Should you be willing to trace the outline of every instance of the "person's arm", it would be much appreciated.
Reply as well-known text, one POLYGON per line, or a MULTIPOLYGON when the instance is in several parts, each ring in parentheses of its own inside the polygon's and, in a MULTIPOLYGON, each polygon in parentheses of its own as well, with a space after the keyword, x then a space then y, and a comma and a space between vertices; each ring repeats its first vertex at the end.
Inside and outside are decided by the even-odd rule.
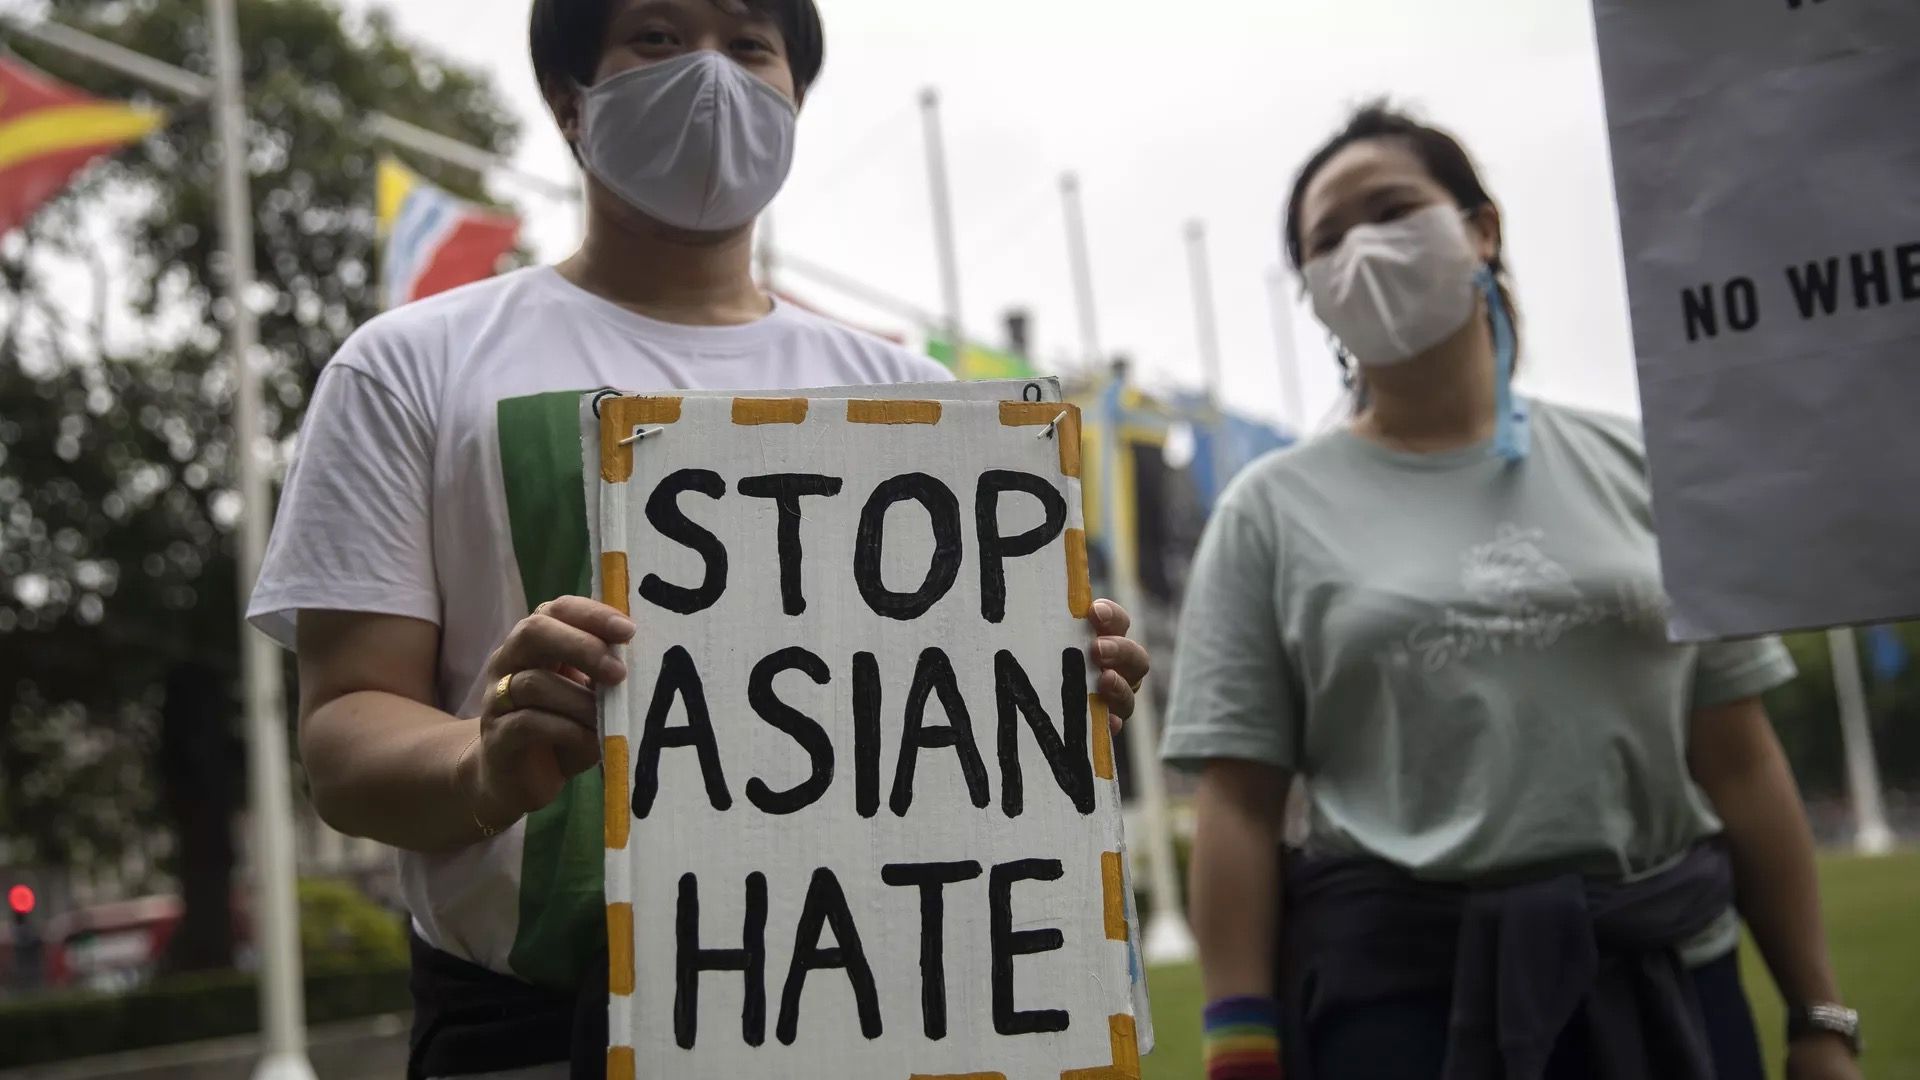
POLYGON ((446 852, 470 845, 553 802, 570 779, 599 762, 593 685, 611 685, 627 675, 611 646, 632 638, 633 623, 605 604, 567 597, 544 607, 518 625, 490 660, 484 673, 490 687, 512 676, 506 698, 491 689, 479 717, 455 717, 431 705, 440 631, 430 623, 396 616, 320 611, 303 611, 298 622, 301 751, 317 812, 334 829, 411 851, 446 852))
POLYGON ((1207 1075, 1214 1080, 1276 1078, 1281 1074, 1273 960, 1282 904, 1281 847, 1287 777, 1281 768, 1246 761, 1214 760, 1205 767, 1195 799, 1196 823, 1190 870, 1190 919, 1200 950, 1204 995, 1209 1004, 1204 1016, 1207 1075))
POLYGON ((1275 986, 1272 964, 1281 904, 1280 853, 1287 777, 1281 769, 1251 762, 1220 760, 1207 764, 1195 798, 1195 831, 1190 867, 1191 923, 1200 948, 1204 991, 1208 1000, 1248 996, 1272 996, 1275 986))
MULTIPOLYGON (((1797 787, 1762 702, 1756 697, 1697 710, 1692 717, 1688 756, 1690 770, 1724 824, 1734 868, 1739 908, 1785 1001, 1803 1005, 1842 1002, 1830 959, 1821 908, 1814 841, 1797 787)), ((1836 1036, 1812 1036, 1794 1047, 1793 1077, 1858 1077, 1849 1053, 1836 1036)))
POLYGON ((1280 626, 1276 595, 1283 566, 1276 521, 1257 486, 1239 485, 1210 522, 1193 564, 1180 631, 1163 757, 1174 766, 1200 772, 1191 878, 1190 913, 1200 950, 1207 1004, 1204 1012, 1206 1069, 1210 1080, 1270 1080, 1280 1075, 1279 1013, 1272 958, 1280 903, 1280 864, 1287 776, 1298 769, 1301 707, 1280 626))

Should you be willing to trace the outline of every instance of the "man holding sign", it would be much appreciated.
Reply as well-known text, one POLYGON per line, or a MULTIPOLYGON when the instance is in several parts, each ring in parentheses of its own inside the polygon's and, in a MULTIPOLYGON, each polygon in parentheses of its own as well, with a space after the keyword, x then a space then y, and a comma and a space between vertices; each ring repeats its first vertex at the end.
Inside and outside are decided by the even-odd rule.
MULTIPOLYGON (((606 1004, 603 792, 595 695, 629 679, 619 648, 638 632, 635 620, 594 599, 578 422, 580 394, 602 386, 657 392, 936 382, 948 374, 929 361, 772 300, 751 279, 753 222, 786 180, 798 107, 822 68, 823 30, 812 0, 535 0, 532 17, 533 62, 555 117, 588 173, 588 231, 581 251, 558 266, 528 269, 403 308, 375 320, 348 342, 320 379, 249 616, 299 654, 301 745, 315 805, 333 827, 395 846, 416 933, 414 1076, 561 1075, 577 1047, 581 1070, 604 1069, 606 1004)), ((1126 635, 1126 613, 1100 601, 1090 606, 1091 689, 1116 718, 1129 716, 1148 658, 1126 635)), ((794 828, 784 838, 797 851, 821 838, 794 828)))

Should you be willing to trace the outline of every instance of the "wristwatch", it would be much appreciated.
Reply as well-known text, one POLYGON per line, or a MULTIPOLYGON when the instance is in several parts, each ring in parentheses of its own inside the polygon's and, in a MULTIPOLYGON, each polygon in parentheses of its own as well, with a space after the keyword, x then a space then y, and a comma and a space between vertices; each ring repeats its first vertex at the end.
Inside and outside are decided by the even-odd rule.
POLYGON ((1836 1003, 1822 1003, 1813 1005, 1790 1007, 1787 1013, 1787 1033, 1790 1041, 1817 1034, 1833 1035, 1842 1039, 1856 1057, 1862 1052, 1863 1046, 1858 1011, 1836 1003))

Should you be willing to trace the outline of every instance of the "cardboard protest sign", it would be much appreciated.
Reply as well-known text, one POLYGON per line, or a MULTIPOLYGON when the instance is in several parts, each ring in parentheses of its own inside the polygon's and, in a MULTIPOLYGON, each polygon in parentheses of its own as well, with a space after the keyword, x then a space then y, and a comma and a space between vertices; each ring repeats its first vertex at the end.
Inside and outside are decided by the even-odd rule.
POLYGON ((1658 523, 1676 637, 1696 640, 1920 616, 1920 422, 1920 126, 1920 4, 1907 0, 1594 0, 1658 523))
POLYGON ((1141 1013, 1111 741, 1086 656, 1090 595, 1080 503, 1079 413, 1048 401, 607 397, 582 413, 598 458, 600 594, 642 627, 626 654, 630 679, 603 695, 613 1075, 834 1077, 1138 1077, 1141 1013))
MULTIPOLYGON (((951 381, 934 383, 840 386, 792 391, 792 395, 811 399, 834 398, 905 400, 1060 402, 1064 400, 1060 379, 1050 376, 1037 376, 1026 379, 951 381)), ((611 390, 581 397, 581 429, 590 436, 583 439, 587 506, 595 509, 587 515, 590 543, 596 565, 592 591, 599 596, 602 582, 598 579, 599 519, 600 449, 598 439, 598 402, 619 393, 611 390)), ((1155 1045, 1144 966, 1138 952, 1139 934, 1130 936, 1130 962, 1139 1048, 1143 1055, 1155 1045)), ((1137 927, 1131 859, 1124 859, 1123 870, 1128 924, 1137 927)), ((681 391, 682 397, 735 397, 734 391, 681 391)))

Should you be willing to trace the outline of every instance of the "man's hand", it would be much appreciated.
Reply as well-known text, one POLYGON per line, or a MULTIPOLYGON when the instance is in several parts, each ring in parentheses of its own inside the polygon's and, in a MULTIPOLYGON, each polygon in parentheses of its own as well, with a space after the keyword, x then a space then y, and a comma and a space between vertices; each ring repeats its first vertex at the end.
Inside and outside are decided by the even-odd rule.
POLYGON ((596 690, 621 683, 628 675, 614 648, 632 639, 637 629, 633 621, 605 604, 579 597, 566 597, 544 604, 512 630, 485 667, 488 687, 478 742, 457 764, 458 782, 479 823, 499 829, 554 802, 571 779, 600 763, 601 751, 597 727, 596 690))
POLYGON ((1810 1034, 1790 1044, 1786 1072, 1787 1080, 1862 1080, 1863 1074, 1859 1064, 1841 1038, 1825 1034, 1810 1034))
MULTIPOLYGON (((627 678, 614 647, 633 639, 636 624, 609 606, 584 598, 567 597, 548 603, 517 625, 487 664, 488 695, 481 719, 481 742, 459 762, 459 782, 481 823, 498 829, 553 802, 572 778, 595 766, 601 760, 594 693, 627 678)), ((1108 708, 1115 733, 1135 711, 1137 691, 1151 669, 1145 647, 1127 638, 1131 618, 1119 606, 1105 600, 1095 602, 1089 621, 1096 634, 1093 655, 1100 674, 1095 691, 1108 708)))
POLYGON ((1144 646, 1127 638, 1131 623, 1129 614, 1112 601, 1099 599, 1092 606, 1089 621, 1096 635, 1093 654, 1096 665, 1101 671, 1095 690, 1108 709, 1113 732, 1118 735, 1125 720, 1130 719, 1136 709, 1136 695, 1150 671, 1150 658, 1144 646))

